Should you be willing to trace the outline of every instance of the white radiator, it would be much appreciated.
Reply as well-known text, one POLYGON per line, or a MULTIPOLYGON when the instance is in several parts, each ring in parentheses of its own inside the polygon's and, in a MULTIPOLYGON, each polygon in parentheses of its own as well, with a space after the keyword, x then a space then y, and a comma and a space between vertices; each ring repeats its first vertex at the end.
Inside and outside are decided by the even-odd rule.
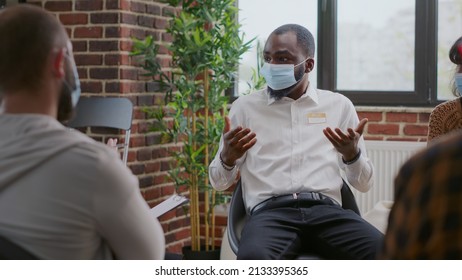
POLYGON ((403 163, 419 150, 426 147, 426 142, 385 141, 378 141, 366 140, 367 155, 371 160, 374 166, 374 185, 372 189, 366 193, 361 193, 352 188, 360 210, 362 215, 366 214, 370 210, 380 201, 393 201, 394 180, 399 170, 403 163))

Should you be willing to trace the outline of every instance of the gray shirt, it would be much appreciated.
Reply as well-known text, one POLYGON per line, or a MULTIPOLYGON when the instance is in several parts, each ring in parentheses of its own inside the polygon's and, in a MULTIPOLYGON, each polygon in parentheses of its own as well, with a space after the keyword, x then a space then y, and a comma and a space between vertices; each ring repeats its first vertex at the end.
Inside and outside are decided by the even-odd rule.
POLYGON ((104 145, 93 140, 78 131, 70 131, 54 119, 43 115, 18 115, 0 114, 0 234, 18 244, 38 257, 44 259, 150 259, 163 259, 165 244, 163 231, 158 221, 150 214, 148 206, 140 194, 137 179, 121 161, 114 152, 104 145))

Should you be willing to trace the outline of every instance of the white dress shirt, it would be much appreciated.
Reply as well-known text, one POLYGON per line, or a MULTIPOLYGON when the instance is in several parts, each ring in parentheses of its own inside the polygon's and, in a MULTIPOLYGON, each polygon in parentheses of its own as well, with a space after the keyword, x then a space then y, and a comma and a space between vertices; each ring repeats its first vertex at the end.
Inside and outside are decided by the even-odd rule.
POLYGON ((257 142, 246 154, 237 161, 235 169, 228 171, 223 168, 220 162, 219 155, 222 149, 223 139, 221 139, 219 149, 209 168, 209 175, 212 186, 218 190, 223 190, 231 187, 240 171, 244 200, 248 212, 257 204, 273 196, 310 191, 319 192, 328 196, 341 203, 341 193, 342 180, 340 169, 344 170, 348 181, 351 185, 360 191, 365 192, 369 190, 373 183, 373 167, 367 155, 363 138, 359 140, 358 146, 361 150, 361 155, 359 159, 350 165, 345 165, 342 161, 342 156, 335 149, 323 133, 323 129, 329 127, 333 129, 337 127, 346 132, 347 128, 356 128, 359 123, 358 117, 354 107, 349 99, 340 94, 324 90, 315 89, 309 86, 308 91, 297 100, 285 97, 277 101, 268 95, 266 89, 244 96, 239 97, 233 104, 229 113, 232 129, 238 126, 249 128, 256 133, 257 142))

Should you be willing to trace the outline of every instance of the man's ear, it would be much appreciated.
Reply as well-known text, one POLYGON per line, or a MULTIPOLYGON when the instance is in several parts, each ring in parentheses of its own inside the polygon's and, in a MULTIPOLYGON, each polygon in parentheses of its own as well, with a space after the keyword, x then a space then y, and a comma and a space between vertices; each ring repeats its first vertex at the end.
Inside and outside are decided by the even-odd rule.
POLYGON ((65 51, 67 51, 63 48, 56 52, 56 53, 52 59, 53 59, 52 64, 52 71, 56 78, 63 78, 65 75, 65 71, 64 67, 65 67, 64 63, 65 57, 65 51))
POLYGON ((305 73, 310 73, 314 68, 314 66, 315 62, 313 58, 310 58, 306 60, 305 65, 305 73))

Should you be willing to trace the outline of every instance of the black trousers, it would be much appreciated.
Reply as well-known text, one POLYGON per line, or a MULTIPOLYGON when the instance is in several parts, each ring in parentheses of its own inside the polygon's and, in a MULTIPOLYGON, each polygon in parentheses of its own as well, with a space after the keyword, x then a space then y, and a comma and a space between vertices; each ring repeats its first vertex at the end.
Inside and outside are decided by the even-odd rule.
POLYGON ((346 210, 341 207, 332 203, 328 203, 302 207, 283 207, 264 210, 257 212, 250 217, 242 232, 237 259, 255 259, 259 260, 274 259, 296 259, 300 254, 307 253, 318 256, 323 259, 375 259, 382 244, 383 234, 351 210, 346 210))

